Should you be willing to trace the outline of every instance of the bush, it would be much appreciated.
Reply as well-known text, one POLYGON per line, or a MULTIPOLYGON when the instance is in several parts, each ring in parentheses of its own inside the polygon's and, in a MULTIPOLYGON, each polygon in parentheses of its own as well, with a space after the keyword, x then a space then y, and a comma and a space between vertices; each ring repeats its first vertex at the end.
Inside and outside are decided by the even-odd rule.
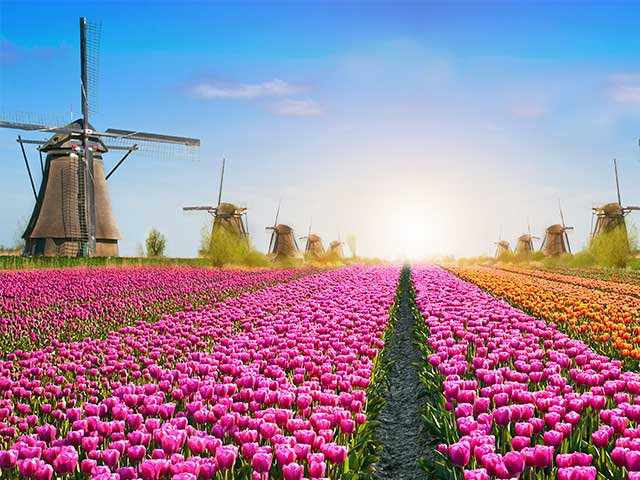
POLYGON ((146 246, 147 256, 150 257, 163 257, 164 255, 166 244, 166 239, 157 229, 153 228, 150 232, 145 242, 146 246))
POLYGON ((609 232, 605 232, 601 233, 594 238, 589 249, 598 265, 611 268, 624 268, 631 253, 629 238, 625 226, 620 226, 609 232))
POLYGON ((255 268, 273 266, 273 262, 268 256, 257 251, 241 237, 235 233, 231 232, 224 228, 217 228, 213 233, 213 239, 210 232, 211 232, 213 225, 211 221, 201 229, 201 242, 199 255, 206 258, 211 261, 212 265, 217 267, 228 266, 243 266, 255 268))

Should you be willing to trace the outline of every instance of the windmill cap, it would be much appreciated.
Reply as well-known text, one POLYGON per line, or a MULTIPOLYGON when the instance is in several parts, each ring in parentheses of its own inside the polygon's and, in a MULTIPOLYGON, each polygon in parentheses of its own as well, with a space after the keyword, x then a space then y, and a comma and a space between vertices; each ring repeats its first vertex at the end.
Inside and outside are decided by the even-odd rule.
POLYGON ((293 228, 287 225, 283 224, 278 224, 275 228, 275 232, 280 235, 288 234, 293 232, 293 228))
POLYGON ((240 214, 245 209, 242 209, 235 205, 230 203, 220 203, 217 208, 217 213, 220 214, 225 215, 229 215, 240 214))
POLYGON ((316 234, 311 234, 308 236, 308 240, 311 242, 317 242, 321 240, 320 236, 316 234))
POLYGON ((528 241, 532 240, 532 236, 528 234, 524 234, 518 237, 519 242, 520 241, 528 241))
POLYGON ((568 227, 564 227, 560 224, 555 224, 546 228, 546 232, 548 233, 555 234, 563 233, 566 229, 568 227))
POLYGON ((608 203, 597 209, 598 213, 607 216, 620 216, 624 215, 624 209, 617 203, 608 203))

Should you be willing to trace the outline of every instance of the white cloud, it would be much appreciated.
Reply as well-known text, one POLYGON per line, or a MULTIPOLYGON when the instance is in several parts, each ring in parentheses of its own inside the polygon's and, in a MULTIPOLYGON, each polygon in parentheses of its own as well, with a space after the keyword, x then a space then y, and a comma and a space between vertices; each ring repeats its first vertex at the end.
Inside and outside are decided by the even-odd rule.
POLYGON ((640 73, 628 73, 622 73, 614 74, 609 77, 610 86, 609 95, 612 100, 618 103, 640 103, 640 73))
POLYGON ((640 103, 640 85, 619 85, 611 88, 611 98, 615 101, 619 103, 640 103))
POLYGON ((206 99, 251 99, 263 97, 276 97, 290 95, 298 93, 303 89, 280 79, 275 79, 267 82, 251 84, 211 82, 202 82, 192 86, 189 90, 190 94, 196 97, 206 99))
POLYGON ((326 107, 313 100, 308 99, 300 100, 287 99, 275 106, 275 113, 285 116, 319 116, 324 115, 327 111, 326 107))

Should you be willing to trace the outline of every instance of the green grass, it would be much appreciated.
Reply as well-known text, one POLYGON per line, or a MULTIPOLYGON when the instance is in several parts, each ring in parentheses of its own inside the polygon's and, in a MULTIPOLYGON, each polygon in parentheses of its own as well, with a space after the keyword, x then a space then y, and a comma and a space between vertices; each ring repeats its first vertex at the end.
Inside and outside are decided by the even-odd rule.
POLYGON ((0 256, 0 270, 11 270, 53 268, 84 267, 113 266, 133 266, 174 265, 197 266, 202 267, 211 266, 211 261, 203 258, 168 258, 162 257, 158 258, 136 257, 91 258, 71 257, 31 257, 9 256, 0 256))
POLYGON ((627 266, 629 269, 636 270, 640 270, 640 258, 634 258, 629 260, 628 261, 627 266))

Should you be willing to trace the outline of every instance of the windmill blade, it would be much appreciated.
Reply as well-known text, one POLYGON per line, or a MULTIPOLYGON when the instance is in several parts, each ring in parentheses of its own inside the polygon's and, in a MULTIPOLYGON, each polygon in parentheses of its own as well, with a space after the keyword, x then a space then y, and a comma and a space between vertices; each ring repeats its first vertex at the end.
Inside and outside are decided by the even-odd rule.
POLYGON ((183 211, 211 211, 215 210, 215 208, 211 206, 190 206, 188 207, 183 207, 183 211))
POLYGON ((558 204, 560 213, 561 221, 563 228, 567 228, 565 226, 565 222, 561 205, 560 200, 558 200, 558 204))
POLYGON ((564 233, 565 240, 567 245, 567 249, 569 254, 573 254, 572 253, 569 240, 568 235, 566 231, 566 230, 562 233, 564 233))
POLYGON ((124 139, 144 141, 166 143, 183 145, 191 147, 200 147, 200 140, 195 138, 174 136, 142 132, 117 129, 108 129, 104 132, 95 132, 95 135, 113 138, 120 138, 124 139))
POLYGON ((281 198, 279 201, 277 210, 274 223, 274 228, 277 226, 278 222, 279 214, 281 206, 281 198))
POLYGON ((101 30, 101 24, 93 21, 89 21, 84 17, 80 17, 80 49, 81 71, 81 102, 82 114, 85 128, 88 128, 89 120, 89 116, 97 114, 98 108, 98 102, 97 98, 98 86, 99 57, 101 30))
POLYGON ((540 251, 543 251, 545 245, 547 240, 548 236, 546 233, 545 236, 542 242, 540 247, 540 251))
POLYGON ((276 233, 275 230, 273 230, 271 236, 269 245, 268 254, 270 254, 272 253, 274 248, 275 248, 275 241, 274 243, 276 233))
MULTIPOLYGON (((241 214, 242 215, 244 215, 245 219, 245 224, 243 228, 245 229, 245 233, 247 240, 248 243, 249 241, 249 232, 248 213, 248 209, 246 208, 244 208, 241 214)), ((241 218, 241 222, 242 224, 242 220, 241 218)))
POLYGON ((624 207, 624 210, 635 211, 640 210, 640 207, 638 206, 627 206, 629 207, 624 207))
POLYGON ((622 206, 621 197, 620 191, 619 180, 617 165, 617 161, 614 157, 613 163, 614 161, 614 167, 616 183, 617 195, 618 201, 618 205, 622 206))
POLYGON ((225 159, 223 158, 222 162, 222 166, 220 182, 219 189, 218 200, 217 205, 220 205, 222 196, 222 192, 224 176, 225 163, 225 159))
POLYGON ((181 144, 169 143, 164 143, 152 141, 137 141, 124 137, 110 137, 106 146, 109 149, 126 150, 130 149, 135 145, 137 146, 135 155, 154 160, 162 160, 179 158, 192 160, 198 158, 199 152, 199 148, 181 144))
POLYGON ((19 130, 32 131, 69 134, 70 133, 81 133, 81 130, 75 130, 63 127, 57 127, 45 125, 24 123, 3 121, 0 121, 0 128, 15 129, 19 130))

